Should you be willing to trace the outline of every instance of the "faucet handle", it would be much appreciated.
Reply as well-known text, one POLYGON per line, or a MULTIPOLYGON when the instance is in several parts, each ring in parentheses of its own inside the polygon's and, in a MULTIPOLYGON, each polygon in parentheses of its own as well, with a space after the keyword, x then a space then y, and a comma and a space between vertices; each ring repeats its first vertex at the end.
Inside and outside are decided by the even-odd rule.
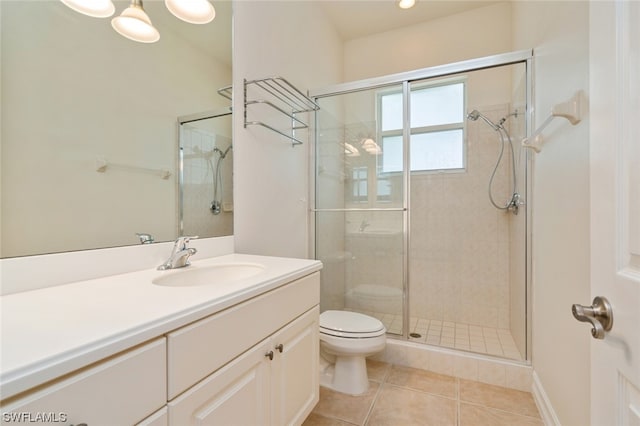
POLYGON ((136 233, 139 239, 141 244, 150 244, 154 242, 154 239, 152 235, 147 233, 136 233))
POLYGON ((187 249, 187 246, 190 241, 190 240, 199 238, 199 236, 181 236, 176 239, 175 244, 175 248, 179 250, 183 250, 187 249))

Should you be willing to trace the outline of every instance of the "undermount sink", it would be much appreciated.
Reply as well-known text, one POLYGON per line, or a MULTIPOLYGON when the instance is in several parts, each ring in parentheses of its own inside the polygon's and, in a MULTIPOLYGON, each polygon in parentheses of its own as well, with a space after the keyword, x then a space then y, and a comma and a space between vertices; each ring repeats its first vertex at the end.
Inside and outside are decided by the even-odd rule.
POLYGON ((246 263, 230 263, 228 264, 220 264, 202 267, 186 267, 185 269, 169 271, 167 275, 163 275, 152 280, 153 284, 162 286, 181 287, 187 287, 209 285, 222 284, 245 279, 258 274, 264 270, 264 266, 260 264, 246 263))

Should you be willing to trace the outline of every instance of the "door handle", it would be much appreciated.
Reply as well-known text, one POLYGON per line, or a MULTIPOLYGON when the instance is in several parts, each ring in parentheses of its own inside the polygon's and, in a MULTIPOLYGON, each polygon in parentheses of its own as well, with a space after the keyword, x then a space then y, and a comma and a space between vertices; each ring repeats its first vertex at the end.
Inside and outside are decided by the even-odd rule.
POLYGON ((613 314, 611 305, 606 298, 598 296, 594 298, 592 306, 586 306, 575 304, 572 307, 572 314, 578 321, 591 323, 593 327, 591 331, 592 337, 599 339, 604 339, 605 331, 609 331, 612 329, 613 321, 613 314))

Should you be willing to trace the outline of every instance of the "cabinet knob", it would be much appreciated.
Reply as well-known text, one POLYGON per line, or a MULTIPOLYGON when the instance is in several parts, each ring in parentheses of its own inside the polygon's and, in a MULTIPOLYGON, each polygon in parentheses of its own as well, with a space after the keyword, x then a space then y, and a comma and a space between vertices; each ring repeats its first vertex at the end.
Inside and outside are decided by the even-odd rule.
POLYGON ((279 351, 281 353, 282 353, 284 348, 283 344, 279 344, 275 346, 275 349, 279 351))
POLYGON ((270 351, 265 354, 266 355, 264 356, 269 358, 269 360, 273 360, 274 354, 274 352, 272 351, 270 351))

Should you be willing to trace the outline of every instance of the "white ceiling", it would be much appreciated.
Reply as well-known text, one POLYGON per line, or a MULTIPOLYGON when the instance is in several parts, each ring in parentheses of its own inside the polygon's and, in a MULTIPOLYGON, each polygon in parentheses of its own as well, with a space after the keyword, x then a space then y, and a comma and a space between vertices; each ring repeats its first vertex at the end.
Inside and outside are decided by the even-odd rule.
POLYGON ((348 40, 383 32, 459 13, 476 8, 484 7, 491 4, 499 3, 505 0, 416 0, 416 4, 413 8, 405 10, 401 9, 397 6, 397 0, 319 0, 318 4, 323 8, 328 17, 334 24, 337 30, 344 40, 348 40))
MULTIPOLYGON (((387 31, 436 19, 508 0, 416 0, 416 6, 405 11, 397 6, 397 0, 302 0, 318 2, 344 41, 387 31)), ((146 0, 144 4, 149 15, 163 37, 163 31, 175 31, 194 45, 216 58, 231 66, 231 26, 232 4, 231 0, 211 0, 216 9, 216 19, 208 25, 193 25, 184 23, 171 15, 164 6, 164 2, 159 0, 146 0)), ((131 0, 116 0, 118 10, 124 9, 131 0)))

